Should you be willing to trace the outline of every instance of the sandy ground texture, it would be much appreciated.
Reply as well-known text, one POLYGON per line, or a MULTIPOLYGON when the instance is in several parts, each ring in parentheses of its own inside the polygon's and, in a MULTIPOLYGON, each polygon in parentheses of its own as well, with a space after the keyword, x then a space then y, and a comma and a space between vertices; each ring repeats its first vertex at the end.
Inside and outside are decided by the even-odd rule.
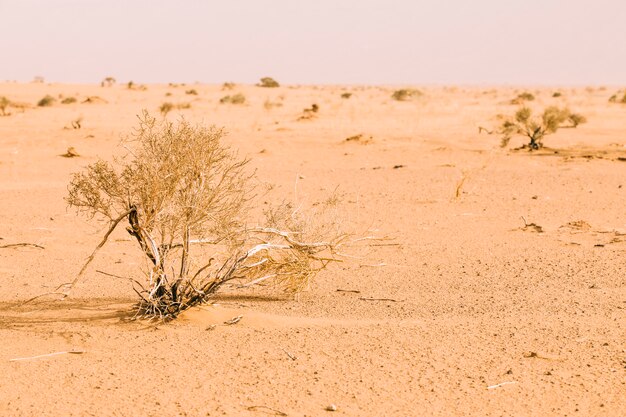
POLYGON ((6 109, 11 115, 0 118, 0 404, 2 416, 216 416, 327 416, 626 416, 626 210, 626 105, 607 102, 615 89, 601 88, 555 89, 424 87, 422 96, 403 102, 392 100, 393 87, 289 86, 272 89, 241 85, 230 91, 207 85, 148 85, 145 89, 116 86, 1 83, 0 95, 24 106, 6 109), (128 320, 136 296, 127 282, 104 276, 96 271, 140 278, 144 263, 134 242, 121 229, 102 251, 68 300, 59 303, 49 299, 23 306, 18 303, 72 280, 106 229, 106 223, 79 216, 64 201, 70 175, 100 157, 109 160, 119 152, 119 139, 131 132, 143 108, 156 114, 164 101, 192 106, 172 111, 167 117, 223 126, 230 132, 226 140, 251 160, 259 176, 287 198, 316 199, 338 188, 344 195, 343 207, 356 223, 393 238, 393 245, 374 247, 368 257, 324 271, 298 299, 278 293, 225 291, 210 304, 187 312, 177 321, 165 324, 128 320), (586 116, 589 123, 546 137, 547 150, 536 153, 513 150, 525 141, 515 137, 507 149, 500 149, 498 137, 478 132, 479 125, 489 128, 499 124, 498 115, 516 111, 510 100, 527 89, 537 97, 530 106, 566 105, 586 116), (221 96, 244 93, 244 105, 220 104, 221 96), (302 120, 303 110, 315 103, 320 110, 313 118, 302 120), (47 93, 58 100, 50 108, 35 105, 47 93), (234 325, 222 324, 239 314, 244 317, 234 325), (61 104, 61 96, 78 98, 75 103, 61 104), (80 157, 60 157, 71 147, 80 157), (71 127, 80 118, 81 129, 71 127))

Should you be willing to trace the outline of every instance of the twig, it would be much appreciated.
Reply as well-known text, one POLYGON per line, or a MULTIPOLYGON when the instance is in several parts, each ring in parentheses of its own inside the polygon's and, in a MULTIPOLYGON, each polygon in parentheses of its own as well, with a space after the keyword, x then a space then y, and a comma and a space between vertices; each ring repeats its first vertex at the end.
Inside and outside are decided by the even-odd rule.
POLYGON ((239 322, 243 317, 243 315, 239 315, 239 316, 234 317, 229 320, 224 322, 223 324, 226 325, 233 325, 239 322))
POLYGON ((255 411, 258 409, 265 409, 273 412, 275 414, 273 415, 282 416, 287 416, 289 415, 279 410, 274 409, 267 406, 261 405, 254 405, 252 406, 248 406, 247 409, 249 411, 255 411))
POLYGON ((297 358, 297 357, 293 355, 285 349, 283 348, 281 348, 287 355, 291 360, 295 361, 297 358))
POLYGON ((340 292, 355 293, 361 293, 361 291, 359 290, 352 290, 340 289, 336 289, 336 292, 340 292))
POLYGON ((519 382, 515 381, 507 381, 498 384, 492 385, 487 387, 489 390, 498 388, 502 386, 516 384, 519 382))
POLYGON ((0 248, 23 247, 21 246, 30 246, 41 249, 46 249, 42 246, 37 244, 29 243, 13 243, 15 244, 0 245, 0 248))
POLYGON ((96 254, 104 245, 107 241, 110 235, 120 222, 132 212, 132 211, 137 210, 133 207, 125 212, 117 218, 112 222, 110 227, 100 243, 94 250, 85 263, 74 280, 70 283, 63 284, 58 287, 57 290, 63 287, 68 287, 63 293, 62 299, 67 298, 75 285, 84 273, 87 267, 91 262, 94 258, 96 254))
POLYGON ((399 300, 388 298, 375 298, 363 297, 359 297, 359 300, 368 301, 382 301, 397 302, 401 302, 404 300, 399 300))
POLYGON ((70 351, 62 351, 39 355, 28 357, 15 358, 8 360, 11 361, 21 361, 28 360, 37 359, 45 357, 55 356, 65 354, 82 354, 86 352, 83 350, 72 350, 70 351))

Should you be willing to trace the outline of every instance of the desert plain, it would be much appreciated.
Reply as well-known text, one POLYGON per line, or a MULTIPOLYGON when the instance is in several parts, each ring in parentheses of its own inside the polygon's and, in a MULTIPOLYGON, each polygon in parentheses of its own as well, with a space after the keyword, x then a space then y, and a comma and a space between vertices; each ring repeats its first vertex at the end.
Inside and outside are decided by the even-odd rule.
POLYGON ((0 82, 0 95, 22 104, 0 119, 0 413, 4 416, 325 416, 626 416, 626 120, 626 105, 607 100, 619 88, 416 86, 423 94, 404 102, 391 99, 393 91, 403 86, 284 86, 273 89, 241 84, 226 92, 221 85, 86 85, 0 82), (226 128, 226 142, 250 160, 259 180, 273 185, 272 194, 298 200, 314 200, 338 191, 342 209, 355 224, 387 239, 368 248, 367 255, 328 267, 297 297, 261 288, 242 291, 226 288, 209 302, 168 323, 131 320, 137 298, 129 283, 95 271, 141 279, 144 262, 137 245, 122 229, 115 232, 66 301, 46 296, 27 304, 22 303, 72 280, 108 227, 104 221, 79 215, 65 201, 70 176, 98 158, 109 160, 120 153, 120 139, 131 133, 143 108, 158 116, 161 103, 181 104, 166 116, 226 128), (503 149, 498 136, 479 132, 479 127, 492 128, 518 108, 510 101, 524 91, 537 97, 527 105, 538 110, 551 105, 565 106, 584 115, 588 123, 547 136, 542 151, 515 150, 527 141, 517 136, 503 149), (245 95, 244 104, 220 103, 221 97, 238 93, 245 95), (57 99, 51 107, 36 106, 46 94, 57 99), (314 103, 320 110, 303 118, 314 103), (243 317, 233 325, 223 324, 238 315, 243 317), (62 157, 71 147, 78 157, 62 157), (76 97, 75 103, 61 104, 66 97, 76 97))

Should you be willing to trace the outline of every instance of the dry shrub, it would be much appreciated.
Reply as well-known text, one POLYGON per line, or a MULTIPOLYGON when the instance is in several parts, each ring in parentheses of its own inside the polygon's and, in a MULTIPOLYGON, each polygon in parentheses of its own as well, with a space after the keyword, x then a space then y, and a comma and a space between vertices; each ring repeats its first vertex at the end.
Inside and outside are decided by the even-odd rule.
POLYGON ((619 103, 626 104, 626 92, 622 92, 624 93, 618 91, 617 93, 613 95, 609 98, 609 102, 614 103, 619 103), (619 98, 620 94, 623 97, 619 98))
POLYGON ((414 89, 402 89, 394 91, 391 97, 393 100, 400 101, 406 101, 422 96, 423 94, 420 90, 414 89))
POLYGON ((10 106, 11 103, 10 100, 3 96, 1 96, 0 99, 0 112, 2 116, 8 116, 11 114, 9 113, 8 113, 6 109, 10 106))
POLYGON ((45 107, 52 106, 56 101, 57 100, 53 97, 49 95, 47 95, 38 101, 37 106, 41 107, 45 107))
POLYGON ((298 119, 299 120, 309 120, 314 118, 318 112, 320 107, 316 104, 312 104, 310 108, 307 108, 303 109, 303 113, 302 114, 298 119))
POLYGON ((245 96, 243 94, 239 93, 238 94, 225 96, 220 99, 220 103, 225 104, 244 104, 246 100, 245 96))
POLYGON ((222 86, 222 90, 233 90, 236 86, 236 84, 232 82, 224 82, 222 86))
POLYGON ((63 99, 62 98, 61 104, 71 104, 76 103, 77 99, 74 97, 67 97, 63 99))
POLYGON ((113 77, 107 77, 101 82, 101 86, 104 87, 109 87, 113 86, 116 82, 116 79, 113 77))
POLYGON ((562 96, 562 93, 558 91, 557 91, 553 93, 552 96, 553 98, 557 98, 562 96))
POLYGON ((517 110, 513 117, 506 118, 500 128, 495 133, 501 134, 501 147, 507 146, 512 136, 517 135, 526 136, 530 141, 526 146, 531 150, 536 150, 543 146, 543 138, 547 135, 555 133, 562 128, 576 128, 578 125, 586 122, 586 118, 579 114, 573 113, 568 109, 551 106, 546 108, 540 116, 533 117, 532 110, 527 107, 523 107, 517 110))
POLYGON ((516 105, 522 104, 523 103, 527 101, 533 101, 535 100, 535 96, 531 93, 527 92, 523 92, 523 93, 518 94, 516 98, 512 99, 510 103, 516 105))
POLYGON ((352 95, 352 93, 346 92, 344 93, 342 93, 341 96, 342 99, 349 99, 352 95))
POLYGON ((139 297, 137 312, 141 316, 171 319, 186 309, 210 299, 227 283, 243 288, 261 284, 272 285, 277 289, 295 292, 303 290, 314 276, 332 262, 341 260, 340 248, 353 244, 360 239, 350 240, 337 213, 337 200, 332 199, 314 206, 311 212, 285 203, 267 210, 260 226, 249 222, 254 190, 252 184, 256 180, 248 167, 248 160, 240 158, 222 143, 223 129, 193 125, 183 119, 178 122, 158 121, 145 112, 139 118, 139 126, 124 145, 130 153, 113 164, 100 160, 88 166, 85 171, 74 174, 69 187, 68 203, 90 216, 99 216, 110 220, 110 228, 73 283, 66 285, 66 296, 113 230, 125 219, 128 223, 127 231, 137 242, 148 263, 143 279, 132 279, 133 286, 139 297))
POLYGON ((266 110, 270 110, 275 107, 282 107, 283 105, 283 103, 279 101, 271 101, 270 99, 266 99, 263 105, 266 110))
POLYGON ((275 88, 280 86, 278 82, 272 78, 270 77, 264 77, 260 79, 260 83, 256 85, 260 87, 271 88, 275 88))
POLYGON ((194 89, 189 89, 191 90, 187 90, 186 89, 185 94, 190 95, 198 95, 198 92, 194 89))

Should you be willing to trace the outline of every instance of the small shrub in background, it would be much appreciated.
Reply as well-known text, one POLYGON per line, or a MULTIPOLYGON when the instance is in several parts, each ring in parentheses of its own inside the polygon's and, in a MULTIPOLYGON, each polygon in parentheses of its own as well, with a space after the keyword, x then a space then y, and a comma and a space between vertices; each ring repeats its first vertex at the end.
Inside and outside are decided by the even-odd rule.
POLYGON ((232 82, 224 82, 222 86, 222 90, 233 90, 236 86, 236 84, 232 82))
POLYGON ((510 103, 513 104, 518 105, 523 103, 527 101, 533 101, 535 100, 535 96, 531 93, 527 92, 523 92, 523 93, 518 94, 516 98, 512 99, 510 103))
POLYGON ((556 93, 555 91, 552 95, 552 97, 557 98, 562 96, 562 93, 557 91, 556 93))
POLYGON ((260 79, 260 83, 256 85, 260 87, 271 88, 275 88, 280 86, 278 82, 272 78, 270 77, 264 77, 260 79))
POLYGON ((341 96, 342 99, 349 99, 352 95, 352 93, 346 92, 344 93, 342 93, 341 96))
POLYGON ((198 92, 194 89, 190 89, 185 91, 185 94, 190 95, 198 95, 198 92))
POLYGON ((164 116, 174 109, 174 105, 172 103, 168 102, 164 102, 159 108, 159 110, 164 116))
POLYGON ((6 97, 2 96, 0 98, 0 115, 5 116, 11 115, 7 112, 7 108, 10 106, 11 102, 6 97))
POLYGON ((529 142, 526 146, 531 150, 536 150, 543 147, 543 138, 548 135, 556 133, 559 129, 566 128, 575 128, 579 125, 586 122, 586 118, 579 114, 573 113, 566 108, 561 108, 554 106, 550 106, 543 111, 540 116, 533 116, 532 110, 527 107, 523 107, 517 110, 513 117, 506 118, 500 128, 496 132, 501 135, 501 147, 506 146, 514 135, 520 135, 528 138, 529 142))
POLYGON ((220 103, 225 104, 244 104, 246 100, 245 96, 243 94, 239 93, 238 94, 225 96, 220 99, 220 103))
POLYGON ((422 96, 423 94, 420 90, 414 89, 402 89, 394 91, 391 97, 393 100, 400 101, 406 101, 422 96))
POLYGON ((62 98, 61 104, 70 104, 78 102, 76 101, 78 100, 74 97, 67 97, 63 99, 62 98))
POLYGON ((116 79, 113 77, 107 77, 101 82, 101 86, 104 87, 109 87, 113 86, 116 82, 116 79))
POLYGON ((41 107, 45 107, 52 106, 56 101, 57 100, 53 97, 49 95, 47 95, 38 101, 37 106, 41 107))

